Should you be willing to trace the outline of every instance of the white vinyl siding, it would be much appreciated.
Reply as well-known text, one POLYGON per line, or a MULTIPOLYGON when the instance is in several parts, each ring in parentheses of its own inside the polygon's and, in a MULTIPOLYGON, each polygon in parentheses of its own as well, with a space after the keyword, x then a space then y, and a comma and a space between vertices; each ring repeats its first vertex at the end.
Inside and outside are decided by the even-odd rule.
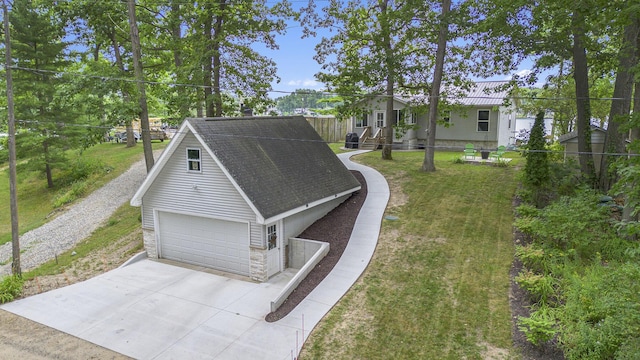
POLYGON ((251 246, 265 247, 261 232, 260 225, 255 224, 256 215, 241 195, 206 151, 201 151, 201 172, 195 172, 185 171, 185 156, 187 148, 199 148, 200 144, 192 134, 188 134, 177 148, 142 199, 143 209, 143 228, 150 229, 154 228, 153 210, 165 210, 170 209, 174 212, 188 214, 196 214, 207 217, 225 219, 238 221, 251 222, 251 246))

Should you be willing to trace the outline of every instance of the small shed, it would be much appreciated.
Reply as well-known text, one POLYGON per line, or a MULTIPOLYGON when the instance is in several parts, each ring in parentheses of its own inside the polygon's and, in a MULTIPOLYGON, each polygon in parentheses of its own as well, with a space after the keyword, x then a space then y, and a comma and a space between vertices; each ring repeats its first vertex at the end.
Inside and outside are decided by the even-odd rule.
POLYGON ((249 277, 257 281, 264 281, 286 268, 288 263, 288 238, 297 236, 307 227, 344 201, 355 191, 360 190, 360 184, 307 121, 302 116, 284 117, 186 118, 178 131, 132 199, 131 205, 141 207, 144 244, 148 257, 168 259, 206 267, 249 277))
MULTIPOLYGON (((595 170, 598 174, 600 170, 600 164, 602 156, 606 134, 606 130, 596 126, 591 126, 591 144, 595 170)), ((564 146, 564 159, 573 158, 577 159, 579 154, 578 147, 578 135, 577 131, 572 131, 572 132, 562 135, 557 139, 559 143, 564 146)))

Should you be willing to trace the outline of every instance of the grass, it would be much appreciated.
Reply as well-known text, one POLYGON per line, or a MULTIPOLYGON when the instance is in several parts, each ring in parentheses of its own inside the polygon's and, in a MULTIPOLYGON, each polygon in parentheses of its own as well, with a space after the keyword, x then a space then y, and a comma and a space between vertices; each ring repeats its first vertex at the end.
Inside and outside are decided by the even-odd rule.
MULTIPOLYGON (((49 221, 51 216, 55 215, 56 210, 54 204, 56 197, 69 191, 69 187, 49 189, 42 174, 35 172, 19 172, 17 188, 18 196, 18 211, 19 229, 20 235, 49 221)), ((85 194, 89 194, 124 172, 136 161, 142 159, 143 147, 139 144, 133 148, 128 148, 122 144, 110 143, 101 143, 86 150, 80 155, 71 152, 68 157, 80 156, 90 161, 100 161, 104 166, 105 171, 88 178, 82 186, 85 194)), ((2 207, 0 214, 0 245, 11 241, 11 223, 9 201, 10 194, 9 190, 8 169, 5 163, 4 171, 0 171, 0 203, 2 207)), ((169 142, 153 142, 153 150, 165 148, 169 142)))
MULTIPOLYGON (((509 271, 513 257, 512 229, 513 217, 511 202, 516 186, 516 166, 500 167, 453 163, 460 153, 436 153, 436 173, 419 172, 424 152, 393 152, 393 161, 380 161, 380 151, 358 156, 356 160, 379 170, 387 179, 392 190, 392 198, 385 214, 398 216, 398 221, 383 221, 379 242, 373 258, 364 275, 313 332, 303 350, 301 359, 343 359, 347 358, 370 359, 481 359, 498 355, 502 358, 518 357, 512 350, 511 322, 509 304, 509 271)), ((517 154, 509 153, 515 165, 522 161, 517 154)))
POLYGON ((57 259, 51 260, 32 270, 23 274, 23 279, 29 280, 39 276, 52 275, 60 273, 73 262, 86 256, 99 249, 105 248, 123 238, 132 234, 137 234, 140 239, 140 245, 131 251, 130 256, 142 250, 142 240, 140 220, 140 209, 136 207, 131 206, 127 203, 118 208, 105 225, 99 228, 83 241, 75 245, 73 249, 67 251, 58 256, 57 259), (71 254, 75 251, 75 255, 71 254))

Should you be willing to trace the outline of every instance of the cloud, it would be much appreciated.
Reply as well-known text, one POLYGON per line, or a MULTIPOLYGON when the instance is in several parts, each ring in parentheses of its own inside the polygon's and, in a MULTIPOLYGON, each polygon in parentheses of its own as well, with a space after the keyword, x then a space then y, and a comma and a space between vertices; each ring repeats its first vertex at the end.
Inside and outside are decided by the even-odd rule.
POLYGON ((292 80, 287 83, 287 85, 292 86, 297 86, 312 87, 316 87, 320 84, 316 81, 311 79, 306 79, 304 80, 292 80))
POLYGON ((533 72, 529 69, 525 69, 521 70, 512 75, 507 76, 505 80, 513 80, 511 79, 515 76, 519 78, 522 78, 526 77, 532 73, 533 72))

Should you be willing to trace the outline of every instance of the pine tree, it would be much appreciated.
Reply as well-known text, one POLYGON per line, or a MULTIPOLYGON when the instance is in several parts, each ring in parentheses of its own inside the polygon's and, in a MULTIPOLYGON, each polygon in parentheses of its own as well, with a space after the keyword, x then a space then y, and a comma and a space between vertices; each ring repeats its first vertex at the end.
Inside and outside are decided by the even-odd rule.
POLYGON ((69 64, 64 55, 68 45, 63 40, 64 34, 64 24, 54 13, 52 7, 41 6, 33 0, 14 0, 11 17, 12 35, 12 50, 16 68, 14 82, 16 98, 16 117, 21 128, 27 131, 21 131, 17 137, 17 153, 20 158, 29 159, 28 165, 32 169, 36 169, 45 172, 49 188, 54 186, 52 170, 66 165, 65 150, 82 145, 82 131, 79 127, 71 126, 76 117, 73 112, 72 95, 64 91, 64 85, 56 73, 69 64))
POLYGON ((543 200, 543 193, 549 181, 549 164, 545 147, 546 142, 544 137, 545 133, 544 124, 544 111, 538 111, 535 121, 530 133, 529 141, 527 145, 528 150, 526 154, 525 175, 525 183, 532 189, 533 200, 536 206, 541 207, 544 205, 543 200))

